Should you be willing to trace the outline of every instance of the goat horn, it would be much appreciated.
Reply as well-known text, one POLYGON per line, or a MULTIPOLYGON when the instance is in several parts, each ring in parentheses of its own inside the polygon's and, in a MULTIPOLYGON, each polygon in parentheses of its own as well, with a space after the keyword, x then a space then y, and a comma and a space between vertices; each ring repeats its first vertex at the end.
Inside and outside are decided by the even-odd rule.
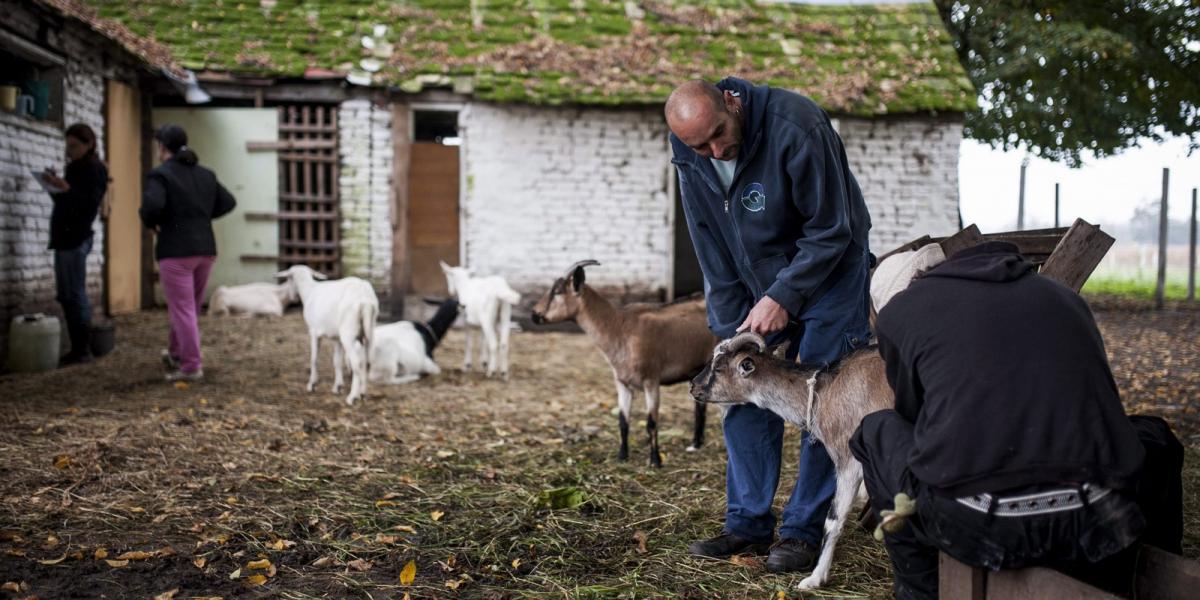
POLYGON ((723 343, 724 349, 724 353, 733 354, 749 346, 753 345, 758 353, 762 353, 766 350, 767 346, 765 339, 760 335, 751 331, 744 331, 723 343))
POLYGON ((593 259, 586 259, 575 263, 570 267, 566 271, 564 277, 570 277, 571 275, 577 268, 589 266, 598 266, 601 264, 599 262, 593 259))

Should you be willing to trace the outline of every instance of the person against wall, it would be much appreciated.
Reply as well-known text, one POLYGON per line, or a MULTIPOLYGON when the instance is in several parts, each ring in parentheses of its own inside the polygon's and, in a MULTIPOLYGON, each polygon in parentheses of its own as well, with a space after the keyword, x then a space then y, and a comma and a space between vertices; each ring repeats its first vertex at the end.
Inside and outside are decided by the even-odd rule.
POLYGON ((43 182, 60 191, 51 194, 53 205, 50 222, 49 249, 54 252, 54 268, 56 287, 56 298, 64 313, 70 345, 70 351, 60 359, 62 365, 91 361, 91 353, 89 347, 92 310, 86 288, 86 264, 93 245, 93 224, 108 186, 108 169, 98 156, 96 136, 91 127, 79 122, 67 128, 64 135, 68 162, 63 177, 58 177, 48 168, 42 175, 43 182))
POLYGON ((170 325, 169 346, 161 352, 167 370, 166 381, 198 381, 204 378, 198 317, 217 250, 211 221, 233 211, 236 201, 211 170, 199 165, 197 154, 187 146, 187 132, 179 125, 165 124, 154 134, 161 164, 148 174, 144 188, 142 205, 139 212, 144 225, 156 232, 155 256, 159 265, 159 275, 168 307, 170 325))

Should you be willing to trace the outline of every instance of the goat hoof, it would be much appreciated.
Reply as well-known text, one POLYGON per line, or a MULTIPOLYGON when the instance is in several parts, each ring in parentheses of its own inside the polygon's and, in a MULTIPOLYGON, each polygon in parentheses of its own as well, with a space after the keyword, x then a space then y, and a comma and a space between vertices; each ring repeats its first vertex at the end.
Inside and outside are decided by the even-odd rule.
POLYGON ((803 579, 797 586, 797 590, 811 590, 819 588, 824 583, 821 578, 814 574, 803 579))
POLYGON ((352 397, 347 397, 345 401, 348 406, 353 406, 358 398, 357 396, 350 396, 352 397))
POLYGON ((618 460, 621 461, 627 461, 628 459, 628 452, 626 451, 622 451, 618 453, 618 460))
POLYGON ((652 457, 650 460, 650 466, 653 468, 662 468, 663 464, 661 458, 657 457, 652 457))
POLYGON ((695 452, 699 450, 701 448, 697 445, 692 444, 687 447, 686 446, 685 452, 695 452))
POLYGON ((314 391, 316 386, 316 382, 309 382, 306 386, 306 388, 308 392, 312 392, 314 391))

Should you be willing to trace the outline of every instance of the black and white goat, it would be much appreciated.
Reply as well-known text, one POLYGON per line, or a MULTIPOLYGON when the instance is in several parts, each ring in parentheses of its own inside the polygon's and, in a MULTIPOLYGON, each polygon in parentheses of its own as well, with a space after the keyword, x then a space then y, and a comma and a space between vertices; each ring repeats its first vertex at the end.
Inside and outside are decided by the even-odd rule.
POLYGON ((433 358, 433 352, 457 317, 460 305, 456 299, 451 298, 442 302, 433 317, 428 322, 402 321, 376 326, 370 356, 370 381, 391 384, 404 384, 416 381, 424 375, 437 375, 441 370, 433 358))
POLYGON ((751 332, 744 332, 717 345, 710 364, 691 383, 691 393, 698 402, 721 404, 749 403, 768 410, 808 431, 824 444, 836 468, 836 493, 825 522, 821 553, 814 571, 799 583, 799 589, 813 589, 827 583, 835 547, 863 479, 862 467, 850 452, 849 441, 862 418, 871 412, 894 407, 894 394, 886 379, 884 363, 875 346, 860 349, 843 358, 833 369, 809 368, 772 356, 761 336, 751 332))

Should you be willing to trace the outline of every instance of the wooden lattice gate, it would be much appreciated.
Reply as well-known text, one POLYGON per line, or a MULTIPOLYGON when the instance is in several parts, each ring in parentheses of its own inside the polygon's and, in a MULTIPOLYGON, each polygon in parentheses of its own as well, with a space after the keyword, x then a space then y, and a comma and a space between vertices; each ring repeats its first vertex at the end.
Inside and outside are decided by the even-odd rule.
POLYGON ((279 106, 279 143, 278 147, 279 169, 279 264, 281 269, 297 264, 305 264, 334 278, 341 277, 338 140, 337 106, 329 105, 279 106))

